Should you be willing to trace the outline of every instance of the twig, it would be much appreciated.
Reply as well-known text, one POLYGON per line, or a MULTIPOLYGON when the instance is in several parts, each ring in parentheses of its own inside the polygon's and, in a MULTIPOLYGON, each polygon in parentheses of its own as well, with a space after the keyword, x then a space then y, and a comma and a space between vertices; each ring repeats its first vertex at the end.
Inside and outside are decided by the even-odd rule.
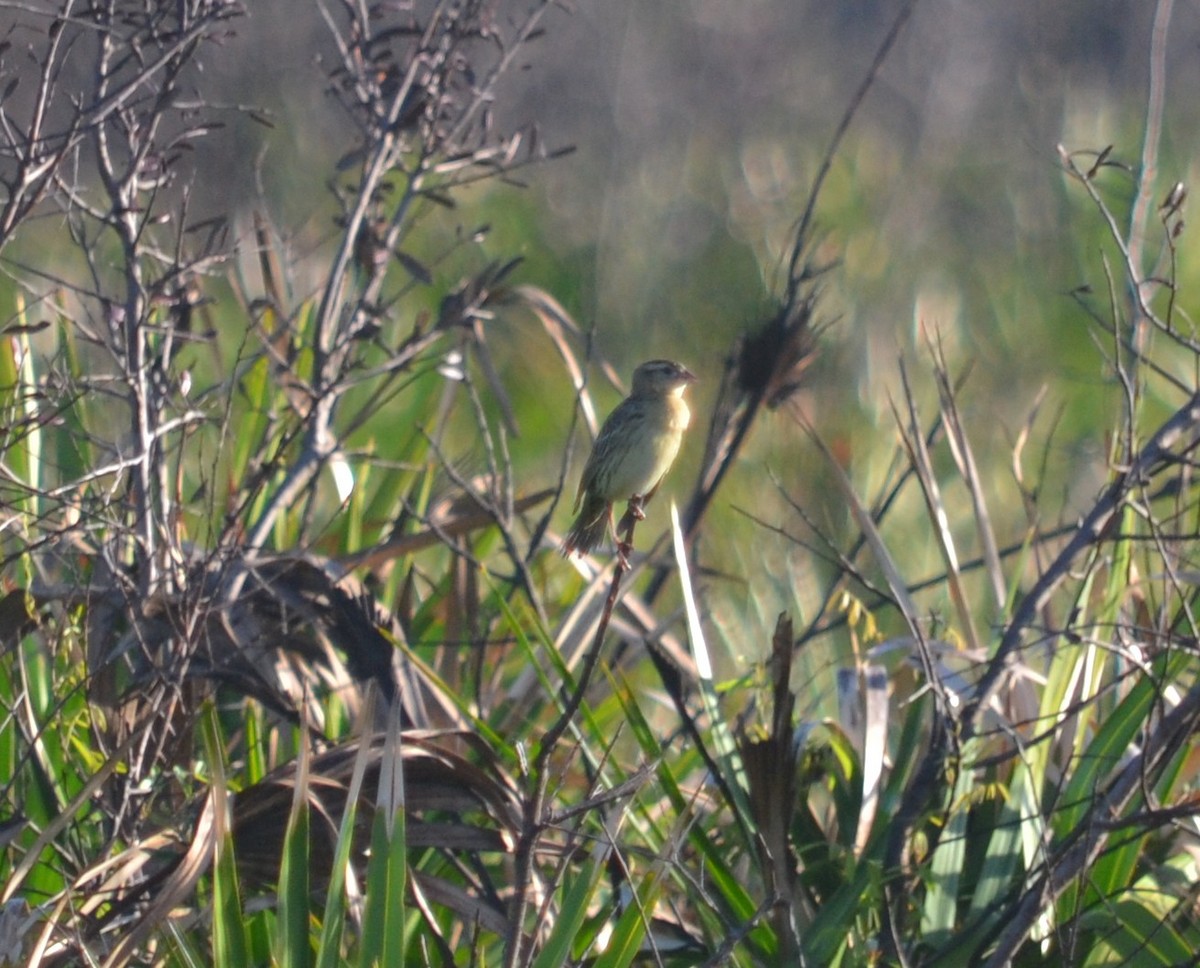
POLYGON ((1194 734, 1200 721, 1200 687, 1193 687, 1180 703, 1165 716, 1159 726, 1149 734, 1141 748, 1123 767, 1106 790, 1095 798, 1087 813, 1061 845, 1046 861, 1043 873, 1014 905, 1008 907, 1004 928, 996 945, 982 965, 986 968, 999 968, 1012 962, 1013 957, 1041 913, 1058 898, 1071 882, 1091 867, 1107 845, 1114 823, 1139 790, 1144 777, 1163 767, 1194 734))
POLYGON ((1200 391, 1163 424, 1130 465, 1106 489, 1066 545, 1021 601, 986 672, 980 681, 975 695, 965 708, 962 719, 962 736, 967 739, 978 731, 980 715, 996 695, 1027 627, 1034 621, 1061 582, 1066 579, 1076 557, 1102 540, 1129 493, 1147 480, 1157 468, 1180 458, 1200 444, 1200 391))
POLYGON ((575 685, 566 700, 559 716, 542 737, 533 759, 530 772, 534 787, 533 795, 526 801, 522 833, 516 850, 515 903, 506 947, 505 968, 515 968, 522 963, 524 934, 522 926, 528 903, 528 888, 533 857, 537 841, 546 824, 545 809, 550 757, 569 728, 580 708, 599 660, 604 641, 624 576, 630 567, 627 555, 632 546, 633 535, 639 515, 633 508, 640 507, 640 501, 634 500, 619 524, 617 559, 608 594, 591 644, 583 659, 575 685))

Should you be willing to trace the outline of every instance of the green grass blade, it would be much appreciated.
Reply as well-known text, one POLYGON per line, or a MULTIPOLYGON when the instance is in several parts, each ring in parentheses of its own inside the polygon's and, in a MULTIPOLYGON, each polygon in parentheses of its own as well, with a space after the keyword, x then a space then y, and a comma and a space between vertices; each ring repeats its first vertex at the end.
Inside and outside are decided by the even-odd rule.
POLYGON ((580 869, 570 874, 571 884, 560 905, 551 931, 533 963, 532 968, 557 968, 570 962, 571 949, 588 914, 589 903, 593 898, 604 874, 608 853, 608 848, 597 847, 588 860, 580 869))
POLYGON ((371 839, 371 854, 367 868, 365 889, 366 901, 363 920, 363 935, 359 961, 360 968, 383 966, 400 968, 405 962, 407 858, 405 838, 405 802, 401 740, 398 713, 394 711, 390 718, 380 765, 379 789, 371 839))
MULTIPOLYGON (((316 968, 334 968, 339 965, 347 903, 347 885, 353 881, 352 854, 356 821, 363 784, 371 754, 371 738, 369 734, 361 737, 347 795, 345 811, 340 824, 323 917, 317 955, 316 968)), ((363 722, 370 723, 375 721, 376 692, 371 688, 363 710, 363 722)))
MULTIPOLYGON (((967 855, 967 823, 969 816, 969 795, 976 781, 974 771, 965 767, 959 769, 947 822, 931 858, 927 890, 922 909, 922 936, 937 945, 942 937, 951 933, 956 928, 961 878, 967 855)), ((973 759, 972 742, 964 752, 963 761, 969 764, 973 759)))
POLYGON ((1177 966, 1195 964, 1196 950, 1161 914, 1134 900, 1121 900, 1095 908, 1081 919, 1081 926, 1096 933, 1097 943, 1093 951, 1098 957, 1094 964, 1123 964, 1144 968, 1177 966))
POLYGON ((200 715, 200 729, 212 779, 211 795, 214 803, 216 857, 213 869, 213 910, 212 919, 213 963, 216 968, 241 968, 249 963, 249 942, 239 886, 229 819, 229 795, 225 770, 225 757, 222 730, 214 705, 209 700, 200 715))
POLYGON ((670 509, 674 550, 684 602, 689 635, 700 681, 701 700, 709 720, 718 762, 722 766, 728 787, 732 792, 738 822, 746 834, 748 844, 753 841, 751 811, 737 742, 720 708, 713 670, 690 576, 677 507, 672 501, 670 509))
POLYGON ((640 953, 649 928, 647 921, 663 890, 662 873, 656 866, 638 887, 636 902, 629 903, 618 919, 607 947, 594 963, 594 968, 627 968, 640 953))
POLYGON ((306 737, 302 737, 296 773, 293 800, 285 836, 278 889, 278 922, 276 928, 276 959, 280 968, 308 968, 311 962, 311 950, 309 926, 310 914, 309 854, 311 814, 308 793, 310 759, 306 737))

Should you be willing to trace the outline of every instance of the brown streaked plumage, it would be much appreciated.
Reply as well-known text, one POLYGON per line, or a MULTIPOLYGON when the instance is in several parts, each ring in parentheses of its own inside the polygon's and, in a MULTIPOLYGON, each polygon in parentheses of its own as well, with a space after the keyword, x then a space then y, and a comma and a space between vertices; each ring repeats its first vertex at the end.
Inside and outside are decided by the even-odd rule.
POLYGON ((690 420, 690 411, 682 396, 686 387, 697 378, 679 363, 667 360, 652 360, 640 365, 634 372, 631 393, 609 416, 597 437, 581 477, 575 503, 578 514, 562 546, 563 555, 589 552, 599 544, 608 530, 614 530, 612 510, 615 501, 631 501, 631 511, 636 516, 653 495, 674 461, 684 432, 690 420))

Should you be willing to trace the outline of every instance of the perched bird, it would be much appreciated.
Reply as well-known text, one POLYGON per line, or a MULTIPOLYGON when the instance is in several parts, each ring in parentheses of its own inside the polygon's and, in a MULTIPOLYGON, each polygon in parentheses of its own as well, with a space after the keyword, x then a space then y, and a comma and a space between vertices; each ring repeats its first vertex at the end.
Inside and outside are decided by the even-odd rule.
MULTIPOLYGON (((667 360, 651 360, 640 365, 633 374, 631 394, 610 414, 599 433, 581 477, 574 506, 579 513, 562 546, 563 556, 591 551, 602 539, 608 529, 614 532, 613 503, 624 499, 629 502, 629 513, 636 519, 642 519, 642 506, 652 497, 675 459, 691 414, 682 393, 697 378, 681 364, 667 360)), ((626 550, 618 540, 618 549, 623 558, 626 550)))

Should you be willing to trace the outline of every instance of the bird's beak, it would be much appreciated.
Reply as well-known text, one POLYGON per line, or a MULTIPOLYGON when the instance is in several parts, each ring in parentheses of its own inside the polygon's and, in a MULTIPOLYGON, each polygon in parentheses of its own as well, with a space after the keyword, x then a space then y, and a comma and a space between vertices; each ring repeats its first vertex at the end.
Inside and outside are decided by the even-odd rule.
POLYGON ((693 383, 698 381, 698 377, 685 367, 681 367, 684 380, 688 383, 693 383))

